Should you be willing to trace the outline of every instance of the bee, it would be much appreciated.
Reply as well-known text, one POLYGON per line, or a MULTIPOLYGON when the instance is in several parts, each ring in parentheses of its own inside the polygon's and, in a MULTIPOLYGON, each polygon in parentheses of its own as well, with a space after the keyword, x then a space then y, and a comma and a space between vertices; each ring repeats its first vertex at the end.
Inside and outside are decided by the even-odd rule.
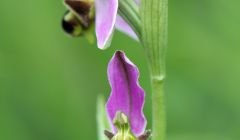
POLYGON ((71 36, 75 37, 82 36, 91 29, 94 23, 94 5, 93 1, 89 0, 64 0, 64 3, 67 8, 67 10, 63 17, 62 22, 62 27, 65 32, 71 36))

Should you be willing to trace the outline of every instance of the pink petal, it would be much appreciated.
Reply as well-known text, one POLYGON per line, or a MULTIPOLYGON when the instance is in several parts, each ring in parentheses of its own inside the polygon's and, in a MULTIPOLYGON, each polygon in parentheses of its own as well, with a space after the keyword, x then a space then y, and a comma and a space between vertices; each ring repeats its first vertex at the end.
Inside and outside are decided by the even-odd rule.
POLYGON ((118 51, 117 51, 109 63, 108 68, 108 76, 109 82, 111 86, 111 94, 106 105, 106 111, 107 111, 110 122, 113 127, 113 121, 114 117, 116 114, 116 112, 120 111, 127 115, 129 119, 132 132, 137 136, 138 136, 143 133, 146 127, 146 121, 145 117, 143 113, 144 99, 145 101, 145 95, 144 91, 140 86, 138 82, 139 76, 139 72, 137 67, 125 56, 124 52, 118 51))
POLYGON ((100 49, 104 49, 108 47, 109 43, 111 40, 111 36, 113 32, 117 14, 118 8, 118 0, 95 0, 96 16, 96 34, 98 45, 98 46, 100 49))
MULTIPOLYGON (((138 37, 137 36, 130 26, 129 26, 127 22, 125 22, 125 21, 121 16, 117 15, 116 24, 115 22, 115 27, 120 31, 126 34, 134 39, 138 41, 138 37)), ((138 5, 140 4, 140 0, 135 0, 136 4, 138 5)))
POLYGON ((138 40, 138 37, 137 36, 130 26, 125 22, 123 18, 118 15, 117 14, 116 24, 115 22, 115 27, 120 31, 128 35, 133 38, 133 39, 138 40))

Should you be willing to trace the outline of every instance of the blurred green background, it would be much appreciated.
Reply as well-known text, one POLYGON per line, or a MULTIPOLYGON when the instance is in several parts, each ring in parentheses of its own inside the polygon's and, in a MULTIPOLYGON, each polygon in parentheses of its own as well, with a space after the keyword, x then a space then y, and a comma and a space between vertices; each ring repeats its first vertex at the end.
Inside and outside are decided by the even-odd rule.
MULTIPOLYGON (((114 35, 112 47, 106 51, 102 51, 96 48, 96 45, 90 45, 84 38, 71 38, 64 34, 60 25, 61 19, 65 9, 61 0, 44 0, 36 1, 30 0, 14 1, 2 0, 0 4, 0 128, 0 140, 97 140, 97 135, 95 117, 97 95, 101 93, 108 97, 110 90, 107 80, 106 69, 108 61, 116 49, 121 49, 125 51, 132 61, 138 65, 141 72, 141 84, 147 92, 145 111, 150 125, 151 119, 151 96, 147 65, 142 47, 139 44, 118 32, 114 35)), ((240 61, 240 16, 239 1, 235 0, 228 1, 224 0, 169 0, 169 46, 167 56, 167 73, 166 90, 168 118, 168 140, 240 140, 240 61)))

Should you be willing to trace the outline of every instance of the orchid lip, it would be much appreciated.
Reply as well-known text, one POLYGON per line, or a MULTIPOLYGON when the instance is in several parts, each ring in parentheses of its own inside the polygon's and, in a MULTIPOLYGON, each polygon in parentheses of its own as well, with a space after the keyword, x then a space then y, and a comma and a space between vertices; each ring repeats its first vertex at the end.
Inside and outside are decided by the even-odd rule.
POLYGON ((145 97, 145 95, 144 91, 140 86, 138 82, 139 76, 139 72, 137 67, 128 59, 123 51, 117 51, 112 58, 109 63, 108 68, 108 77, 111 88, 111 94, 108 100, 106 105, 106 109, 113 131, 116 132, 116 128, 114 126, 113 121, 115 116, 118 111, 122 112, 128 117, 131 129, 131 130, 135 136, 139 136, 139 135, 143 134, 146 127, 146 122, 147 124, 145 117, 143 113, 143 109, 145 97))

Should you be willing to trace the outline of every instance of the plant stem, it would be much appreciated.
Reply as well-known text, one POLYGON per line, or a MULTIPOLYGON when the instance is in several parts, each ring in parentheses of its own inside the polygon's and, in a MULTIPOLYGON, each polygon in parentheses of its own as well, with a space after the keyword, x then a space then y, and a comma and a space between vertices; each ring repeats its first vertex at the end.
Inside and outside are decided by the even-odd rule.
POLYGON ((148 62, 150 69, 152 89, 152 129, 153 133, 152 140, 166 140, 166 114, 165 110, 164 91, 165 67, 165 56, 167 44, 167 40, 168 18, 168 0, 142 0, 140 7, 140 16, 142 24, 142 38, 141 38, 145 51, 147 55, 148 62))
POLYGON ((166 136, 166 113, 165 109, 164 92, 164 80, 162 79, 155 79, 153 76, 151 80, 152 88, 152 123, 153 121, 152 127, 153 131, 152 140, 165 140, 166 136))

